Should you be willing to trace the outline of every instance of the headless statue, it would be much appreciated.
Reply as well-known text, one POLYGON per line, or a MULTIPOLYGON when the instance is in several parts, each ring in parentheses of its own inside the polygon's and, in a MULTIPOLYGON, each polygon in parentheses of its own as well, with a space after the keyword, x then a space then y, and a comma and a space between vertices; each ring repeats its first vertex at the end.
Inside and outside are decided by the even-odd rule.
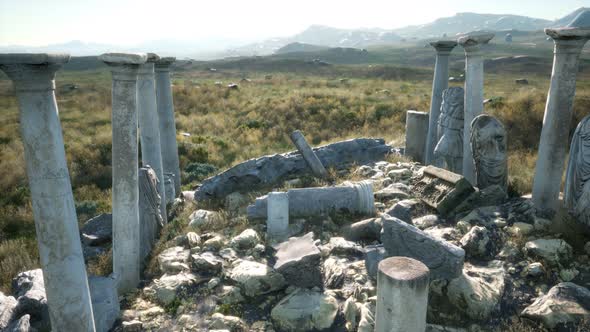
POLYGON ((507 189, 507 137, 505 127, 495 118, 487 114, 483 114, 476 117, 471 124, 472 131, 470 141, 475 167, 477 185, 480 190, 492 185, 499 185, 506 193, 507 189))
POLYGON ((574 217, 588 226, 590 226, 590 116, 586 116, 578 125, 573 136, 570 151, 564 193, 564 202, 566 207, 574 217))
POLYGON ((438 132, 439 140, 434 150, 434 164, 437 166, 458 174, 462 174, 463 144, 464 110, 464 90, 460 87, 452 87, 443 91, 441 108, 441 112, 438 121, 438 132))

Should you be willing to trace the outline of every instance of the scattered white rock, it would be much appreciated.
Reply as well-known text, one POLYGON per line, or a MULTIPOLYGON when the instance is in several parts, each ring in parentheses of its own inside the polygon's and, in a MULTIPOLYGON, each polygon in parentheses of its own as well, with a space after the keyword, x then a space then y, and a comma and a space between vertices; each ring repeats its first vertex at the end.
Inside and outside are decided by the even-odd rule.
POLYGON ((264 264, 247 260, 239 261, 229 274, 229 278, 236 282, 241 288, 245 296, 253 297, 275 291, 286 287, 286 282, 282 275, 270 267, 264 264))
POLYGON ((568 243, 561 239, 539 239, 527 242, 525 245, 524 250, 529 257, 538 257, 544 259, 549 264, 555 266, 569 262, 573 257, 573 248, 568 243))
POLYGON ((317 291, 303 289, 300 289, 288 295, 279 302, 271 311, 271 317, 274 323, 277 328, 287 332, 296 331, 305 331, 329 329, 333 324, 338 312, 338 303, 335 298, 317 291))
POLYGON ((180 246, 175 246, 177 247, 168 248, 158 255, 158 261, 160 270, 164 273, 172 274, 177 273, 184 271, 188 271, 190 269, 188 264, 190 256, 190 250, 186 249, 180 246))
POLYGON ((256 231, 252 229, 247 229, 231 240, 230 245, 234 248, 240 250, 245 250, 253 248, 259 243, 260 239, 256 231))
POLYGON ((586 288, 570 282, 565 282, 557 285, 550 289, 547 294, 538 298, 522 312, 522 316, 535 320, 540 321, 547 327, 553 329, 559 324, 570 323, 576 323, 582 320, 586 320, 590 319, 590 291, 586 288))

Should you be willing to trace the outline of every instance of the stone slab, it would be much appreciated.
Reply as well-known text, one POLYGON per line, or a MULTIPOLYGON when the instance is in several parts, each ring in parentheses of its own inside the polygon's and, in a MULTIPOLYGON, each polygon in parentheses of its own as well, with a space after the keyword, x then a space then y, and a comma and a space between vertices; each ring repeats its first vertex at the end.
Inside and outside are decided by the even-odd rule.
POLYGON ((465 254, 464 250, 444 240, 432 236, 409 224, 386 214, 382 216, 383 230, 381 236, 382 242, 387 252, 387 257, 396 256, 403 256, 413 258, 418 260, 425 264, 430 270, 433 279, 452 279, 460 276, 462 272, 465 254))

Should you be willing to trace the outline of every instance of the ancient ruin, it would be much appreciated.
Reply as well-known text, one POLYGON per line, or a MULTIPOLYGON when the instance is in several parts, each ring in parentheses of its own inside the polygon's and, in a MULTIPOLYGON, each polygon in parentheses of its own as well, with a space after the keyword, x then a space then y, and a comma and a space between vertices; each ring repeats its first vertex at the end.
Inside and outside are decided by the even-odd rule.
POLYGON ((120 294, 124 294, 136 288, 140 279, 140 236, 138 167, 138 129, 137 106, 137 84, 139 67, 147 61, 147 54, 108 53, 100 56, 101 60, 111 67, 112 77, 112 129, 113 143, 112 147, 113 191, 112 199, 113 223, 113 272, 117 281, 120 294))
POLYGON ((463 160, 463 152, 464 110, 464 89, 456 86, 445 90, 442 95, 442 99, 441 110, 437 125, 438 131, 438 141, 434 149, 434 155, 433 164, 458 174, 462 174, 463 160))
POLYGON ((425 151, 426 147, 426 139, 428 135, 429 121, 429 113, 414 111, 411 110, 406 112, 406 140, 405 155, 415 161, 422 163, 424 162, 425 151))
POLYGON ((585 44, 590 38, 590 21, 587 10, 579 15, 568 27, 560 28, 551 28, 545 29, 545 33, 555 42, 553 68, 545 110, 544 123, 541 134, 532 192, 533 201, 540 210, 544 210, 548 214, 552 214, 557 210, 561 179, 564 167, 567 145, 568 131, 563 129, 570 127, 573 110, 573 105, 580 54, 585 44))
POLYGON ((506 131, 503 126, 497 119, 492 116, 483 114, 476 117, 471 124, 472 129, 471 138, 471 148, 475 165, 475 171, 478 189, 483 189, 493 185, 498 185, 505 191, 507 191, 508 182, 507 147, 507 142, 506 131))
POLYGON ((0 69, 13 81, 19 105, 21 130, 24 147, 25 158, 35 220, 37 239, 49 312, 52 328, 56 331, 95 331, 88 281, 82 251, 74 202, 64 148, 64 144, 55 96, 55 74, 71 57, 66 54, 0 54, 0 69))
POLYGON ((381 261, 378 266, 377 289, 376 321, 375 332, 426 331, 426 317, 430 276, 429 270, 421 261, 406 257, 391 257, 381 261))
POLYGON ((170 173, 174 174, 174 193, 177 195, 181 193, 181 177, 178 154, 178 148, 176 138, 176 123, 174 113, 173 97, 170 76, 170 68, 176 59, 172 57, 162 57, 154 63, 156 91, 157 111, 159 118, 159 125, 161 146, 163 170, 164 173, 170 173))
POLYGON ((480 115, 483 111, 483 93, 484 81, 483 59, 481 51, 481 46, 486 44, 494 37, 493 33, 477 31, 465 34, 458 38, 458 44, 464 48, 465 54, 465 71, 466 79, 465 83, 464 120, 463 159, 462 174, 472 185, 476 185, 476 180, 474 168, 473 157, 470 144, 471 134, 471 123, 476 116, 480 115))
POLYGON ((436 53, 432 90, 429 116, 428 135, 426 141, 425 159, 424 162, 425 165, 430 165, 434 163, 434 150, 439 140, 438 125, 439 118, 441 111, 441 105, 444 99, 443 94, 448 87, 449 69, 449 57, 457 42, 448 40, 440 40, 429 44, 436 49, 436 53))
POLYGON ((146 64, 141 64, 138 74, 138 118, 141 146, 142 165, 151 167, 157 176, 158 182, 158 193, 162 197, 159 210, 165 224, 167 220, 166 203, 162 158, 161 144, 159 122, 159 116, 157 111, 155 81, 154 63, 160 58, 155 54, 149 52, 146 64))

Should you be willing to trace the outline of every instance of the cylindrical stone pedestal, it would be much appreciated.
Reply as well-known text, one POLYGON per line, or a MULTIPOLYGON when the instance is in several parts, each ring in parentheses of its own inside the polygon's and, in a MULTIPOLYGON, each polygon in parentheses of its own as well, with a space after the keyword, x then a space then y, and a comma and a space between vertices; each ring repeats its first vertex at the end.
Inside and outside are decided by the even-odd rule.
POLYGON ((154 70, 154 62, 160 58, 153 53, 149 53, 147 63, 140 66, 138 76, 138 110, 140 137, 141 141, 142 165, 149 166, 154 170, 158 179, 158 192, 161 198, 160 209, 164 224, 167 223, 166 200, 165 193, 161 146, 160 139, 159 118, 156 103, 155 75, 154 70))
POLYGON ((290 135, 292 141, 302 155, 307 164, 311 169, 314 175, 319 178, 324 179, 328 179, 328 173, 327 171, 317 156, 307 142, 301 131, 297 130, 290 135))
POLYGON ((53 331, 95 331, 89 287, 82 251, 74 202, 66 160, 63 139, 54 92, 55 86, 54 80, 56 72, 71 56, 63 54, 0 54, 0 70, 4 71, 14 83, 20 112, 20 123, 28 178, 40 257, 51 324, 53 331))
POLYGON ((288 237, 289 215, 289 198, 287 192, 269 192, 267 200, 267 239, 276 240, 282 240, 288 237))
POLYGON ((112 168, 113 172, 112 199, 113 243, 113 272, 117 281, 119 294, 123 294, 136 288, 140 279, 140 240, 138 170, 138 148, 137 89, 137 82, 139 67, 147 61, 147 54, 132 54, 108 53, 98 57, 112 68, 112 168))
POLYGON ((453 49, 458 43, 455 41, 442 40, 430 43, 436 50, 436 57, 433 81, 429 118, 428 133, 426 141, 426 148, 424 158, 425 165, 431 165, 434 159, 434 149, 439 140, 438 133, 438 122, 442 101, 442 93, 448 87, 449 69, 449 56, 453 49))
POLYGON ((464 86, 465 93, 464 106, 464 129, 463 152, 463 175, 472 185, 477 186, 475 174, 473 156, 470 145, 471 131, 471 124, 474 118, 483 113, 483 92, 484 78, 483 59, 480 51, 481 45, 486 44, 494 37, 494 33, 478 32, 472 32, 458 38, 458 44, 464 48, 465 52, 465 76, 466 78, 464 86))
POLYGON ((377 300, 375 318, 375 332, 423 332, 426 328, 426 316, 428 304, 429 276, 429 269, 422 263, 414 259, 406 257, 392 257, 383 260, 378 264, 377 285, 377 300))
POLYGON ((426 149, 426 143, 429 127, 429 114, 425 112, 411 111, 407 111, 406 116, 406 140, 405 155, 417 162, 424 163, 424 156, 426 149))
POLYGON ((546 105, 533 183, 532 199, 536 208, 549 216, 558 210, 558 201, 568 144, 568 139, 573 111, 573 104, 576 87, 576 76, 578 69, 580 53, 590 36, 590 28, 581 29, 575 28, 562 28, 558 29, 545 29, 546 34, 553 38, 555 43, 553 68, 546 105))
POLYGON ((173 98, 170 77, 170 67, 176 58, 166 57, 155 62, 155 71, 156 91, 157 109, 159 116, 162 159, 164 173, 172 173, 176 176, 174 177, 175 187, 175 194, 181 193, 181 177, 176 136, 176 132, 174 111, 173 98))

